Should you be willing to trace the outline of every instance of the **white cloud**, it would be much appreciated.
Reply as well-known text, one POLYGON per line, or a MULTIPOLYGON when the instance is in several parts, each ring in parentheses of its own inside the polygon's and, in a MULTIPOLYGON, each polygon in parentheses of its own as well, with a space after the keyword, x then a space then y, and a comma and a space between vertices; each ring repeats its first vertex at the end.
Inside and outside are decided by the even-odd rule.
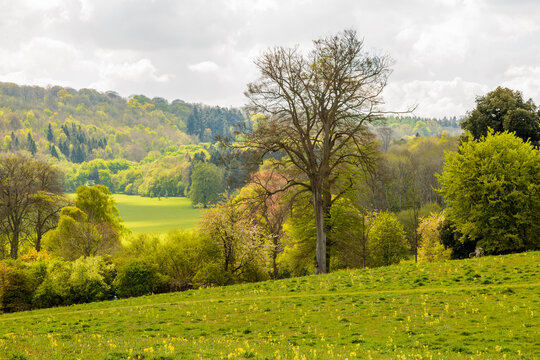
POLYGON ((459 116, 464 114, 474 108, 474 101, 477 96, 484 94, 491 89, 485 85, 477 83, 465 81, 460 78, 455 78, 449 81, 420 81, 416 80, 407 82, 394 82, 389 84, 384 93, 384 98, 387 99, 386 106, 387 110, 396 111, 405 111, 408 107, 418 105, 413 114, 419 116, 430 117, 459 116))
POLYGON ((510 66, 504 74, 509 78, 501 84, 501 85, 517 90, 522 91, 526 99, 527 98, 532 98, 539 106, 540 100, 540 66, 510 66))
POLYGON ((169 0, 42 0, 1 1, 3 18, 0 24, 0 33, 9 34, 0 38, 0 80, 39 85, 61 84, 77 88, 90 87, 117 91, 123 95, 136 93, 212 104, 241 106, 246 100, 243 95, 247 83, 256 79, 258 72, 253 62, 263 50, 274 45, 291 46, 298 44, 303 50, 312 45, 311 40, 333 34, 346 28, 356 29, 360 37, 365 38, 366 49, 389 54, 396 61, 385 98, 390 109, 404 109, 411 103, 419 103, 418 113, 428 116, 463 114, 474 106, 474 98, 500 85, 515 87, 540 102, 537 68, 540 63, 540 1, 524 0, 421 0, 376 2, 368 0, 291 0, 286 2, 275 0, 204 0, 189 2, 169 0))
POLYGON ((141 82, 149 80, 160 82, 168 82, 172 76, 168 74, 159 74, 156 68, 149 59, 144 58, 133 62, 128 61, 116 62, 103 61, 99 66, 99 76, 104 79, 125 80, 136 82, 141 82))
POLYGON ((220 69, 218 65, 215 63, 211 61, 204 61, 199 63, 188 65, 188 69, 195 72, 205 73, 214 72, 218 71, 220 69))

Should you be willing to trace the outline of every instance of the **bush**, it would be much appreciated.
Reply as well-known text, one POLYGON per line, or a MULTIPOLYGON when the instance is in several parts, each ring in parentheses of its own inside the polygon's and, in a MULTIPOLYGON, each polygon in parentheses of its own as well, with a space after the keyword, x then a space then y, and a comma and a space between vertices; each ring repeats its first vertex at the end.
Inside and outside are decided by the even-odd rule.
POLYGON ((422 262, 432 262, 446 259, 450 259, 451 251, 450 249, 446 249, 441 242, 440 233, 440 227, 444 221, 444 214, 436 214, 434 213, 429 216, 421 219, 418 230, 420 238, 420 243, 418 251, 418 260, 422 262))
POLYGON ((71 289, 69 283, 69 279, 71 272, 71 263, 59 259, 49 260, 46 266, 46 275, 44 279, 34 292, 33 299, 33 307, 42 308, 71 304, 71 289))
POLYGON ((202 264, 202 267, 198 270, 193 279, 193 282, 196 287, 200 287, 221 286, 233 284, 235 283, 235 279, 231 273, 223 270, 223 264, 215 262, 213 263, 208 263, 202 264))
POLYGON ((164 278, 158 274, 156 267, 142 260, 135 259, 129 261, 119 268, 114 284, 118 296, 123 297, 127 297, 140 296, 152 293, 162 285, 164 278))
POLYGON ((5 274, 5 286, 3 289, 2 301, 1 305, 3 312, 10 312, 23 311, 31 309, 32 294, 33 290, 31 287, 29 277, 25 269, 10 267, 5 274))
POLYGON ((196 287, 193 280, 195 276, 205 264, 220 260, 220 250, 215 243, 192 232, 186 232, 176 231, 168 234, 167 238, 158 248, 153 257, 153 263, 157 264, 157 268, 159 273, 167 276, 168 281, 168 285, 171 291, 187 290, 196 287))
POLYGON ((100 255, 93 257, 81 257, 72 263, 72 272, 68 279, 71 290, 72 301, 76 303, 87 302, 112 298, 111 286, 106 281, 106 273, 110 272, 112 265, 106 263, 100 255))
POLYGON ((371 266, 385 266, 399 263, 401 259, 406 259, 409 250, 409 246, 402 226, 393 214, 386 212, 382 212, 377 215, 372 224, 369 234, 368 245, 370 261, 371 266))

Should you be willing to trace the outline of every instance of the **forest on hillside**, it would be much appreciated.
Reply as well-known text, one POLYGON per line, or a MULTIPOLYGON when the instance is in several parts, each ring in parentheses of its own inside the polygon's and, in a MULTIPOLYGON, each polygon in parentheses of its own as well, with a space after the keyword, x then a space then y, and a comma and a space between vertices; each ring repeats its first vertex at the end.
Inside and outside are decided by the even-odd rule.
MULTIPOLYGON (((143 95, 135 95, 126 99, 111 91, 103 93, 90 89, 77 90, 56 86, 46 88, 35 86, 21 86, 10 83, 0 83, 0 125, 1 153, 36 157, 59 165, 65 175, 63 184, 66 191, 73 192, 81 185, 103 184, 114 193, 133 194, 147 196, 187 196, 191 182, 192 163, 203 160, 210 162, 218 167, 223 179, 220 191, 237 189, 246 182, 250 172, 246 163, 249 154, 235 152, 218 144, 219 139, 234 138, 234 134, 251 129, 251 118, 242 109, 214 107, 201 104, 191 104, 180 100, 168 101, 162 98, 149 98, 143 95)), ((455 135, 460 133, 459 123, 461 119, 452 118, 432 119, 405 116, 401 117, 388 117, 373 127, 386 152, 391 142, 402 144, 415 137, 455 135)))

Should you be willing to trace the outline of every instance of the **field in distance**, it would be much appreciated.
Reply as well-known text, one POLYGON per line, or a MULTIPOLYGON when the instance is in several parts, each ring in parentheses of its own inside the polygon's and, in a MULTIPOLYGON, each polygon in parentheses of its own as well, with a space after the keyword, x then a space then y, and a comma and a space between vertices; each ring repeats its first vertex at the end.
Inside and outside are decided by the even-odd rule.
POLYGON ((133 234, 146 233, 165 233, 174 229, 190 229, 196 227, 200 219, 202 209, 193 208, 189 199, 184 197, 153 198, 131 195, 114 194, 114 199, 116 200, 120 215, 124 221, 124 225, 131 230, 133 234))
POLYGON ((0 358, 31 359, 337 359, 540 359, 540 349, 538 336, 540 299, 540 252, 527 253, 427 264, 405 264, 382 268, 336 272, 331 274, 197 290, 18 313, 0 315, 0 358))

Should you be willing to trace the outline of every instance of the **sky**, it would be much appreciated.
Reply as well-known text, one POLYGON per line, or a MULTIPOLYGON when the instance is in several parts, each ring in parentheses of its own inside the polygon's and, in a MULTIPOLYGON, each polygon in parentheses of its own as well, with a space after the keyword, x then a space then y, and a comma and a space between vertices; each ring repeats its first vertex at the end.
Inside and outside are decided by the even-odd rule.
POLYGON ((383 95, 385 111, 402 111, 413 105, 417 106, 414 115, 426 117, 462 116, 475 107, 475 99, 502 85, 521 92, 540 105, 540 1, 534 0, 302 0, 0 0, 0 81, 39 86, 58 85, 76 88, 92 88, 102 91, 113 90, 126 97, 135 94, 223 106, 241 106, 246 104, 244 93, 247 84, 259 77, 254 61, 266 48, 277 46, 311 48, 313 40, 335 34, 345 29, 354 29, 364 41, 366 51, 373 54, 387 54, 393 59, 392 72, 383 95))

